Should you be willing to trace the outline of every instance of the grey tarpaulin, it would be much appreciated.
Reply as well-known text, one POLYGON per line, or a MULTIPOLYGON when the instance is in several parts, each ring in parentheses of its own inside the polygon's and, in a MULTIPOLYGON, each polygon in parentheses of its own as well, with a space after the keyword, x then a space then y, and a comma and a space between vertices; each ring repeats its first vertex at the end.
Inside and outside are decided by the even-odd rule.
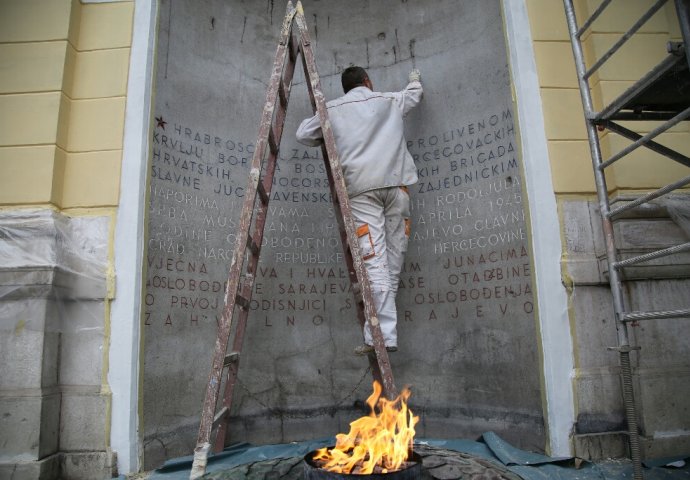
MULTIPOLYGON (((236 444, 228 447, 222 452, 209 457, 208 462, 207 473, 220 471, 248 463, 277 458, 302 457, 312 450, 334 444, 335 438, 328 438, 303 442, 260 446, 254 446, 248 443, 236 444)), ((173 480, 188 480, 193 457, 189 456, 167 461, 164 465, 151 474, 150 479, 173 480)))
MULTIPOLYGON (((579 468, 575 467, 575 459, 570 457, 551 457, 518 449, 506 442, 493 432, 487 432, 476 441, 460 439, 417 439, 415 443, 443 448, 477 456, 502 464, 509 470, 526 480, 588 480, 632 478, 632 466, 628 460, 614 460, 594 463, 584 462, 579 468)), ((296 443, 256 446, 245 443, 228 447, 223 452, 210 457, 207 472, 218 472, 231 469, 244 464, 279 458, 300 458, 312 450, 334 444, 334 437, 296 443)), ((155 480, 187 480, 191 466, 192 456, 167 461, 161 468, 144 478, 155 480)), ((677 468, 663 468, 659 466, 650 466, 655 462, 646 462, 650 467, 644 469, 645 480, 673 480, 690 479, 690 455, 688 455, 684 466, 677 468)), ((682 456, 671 460, 680 460, 682 456)))

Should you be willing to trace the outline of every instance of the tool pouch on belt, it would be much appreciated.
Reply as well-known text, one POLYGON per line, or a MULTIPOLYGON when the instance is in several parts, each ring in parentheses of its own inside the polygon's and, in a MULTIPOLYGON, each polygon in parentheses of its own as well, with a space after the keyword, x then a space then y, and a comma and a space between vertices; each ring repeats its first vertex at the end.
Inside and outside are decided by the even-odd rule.
POLYGON ((371 236, 368 224, 364 224, 358 227, 356 232, 359 240, 359 244, 363 260, 366 260, 375 256, 376 252, 375 252, 373 240, 371 236))

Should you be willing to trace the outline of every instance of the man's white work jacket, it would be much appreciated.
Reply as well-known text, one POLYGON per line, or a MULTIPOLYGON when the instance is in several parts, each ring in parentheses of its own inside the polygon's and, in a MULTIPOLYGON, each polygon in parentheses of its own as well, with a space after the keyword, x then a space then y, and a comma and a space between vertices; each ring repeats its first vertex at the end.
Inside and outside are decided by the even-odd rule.
MULTIPOLYGON (((405 89, 399 92, 373 92, 366 87, 356 87, 340 98, 327 102, 328 113, 341 163, 348 195, 352 197, 367 191, 380 188, 412 185, 418 181, 416 168, 412 157, 407 148, 404 136, 403 118, 422 98, 422 87, 420 82, 415 81, 408 84, 405 89)), ((321 145, 323 137, 318 114, 303 121, 296 132, 297 141, 306 145, 313 146, 321 145)))

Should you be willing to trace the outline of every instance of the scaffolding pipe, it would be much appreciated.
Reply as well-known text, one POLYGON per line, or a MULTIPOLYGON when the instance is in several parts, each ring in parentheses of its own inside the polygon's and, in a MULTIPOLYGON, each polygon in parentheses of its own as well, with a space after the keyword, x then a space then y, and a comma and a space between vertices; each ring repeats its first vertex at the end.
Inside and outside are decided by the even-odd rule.
MULTIPOLYGON (((690 158, 674 150, 653 141, 648 141, 644 146, 653 151, 668 158, 684 165, 690 168, 690 158)), ((641 135, 626 128, 612 121, 606 120, 598 124, 630 140, 635 141, 641 138, 641 135)))
POLYGON ((690 183, 690 176, 688 176, 672 184, 668 185, 648 194, 638 198, 622 206, 608 212, 607 217, 611 218, 619 214, 655 199, 682 187, 690 183))
POLYGON ((679 318, 690 317, 690 309, 680 309, 678 310, 647 312, 630 312, 623 315, 623 322, 632 322, 644 320, 679 318))
MULTIPOLYGON (((608 260, 617 258, 613 240, 613 229, 606 216, 610 209, 607 195, 608 191, 605 178, 598 168, 602 158, 596 127, 591 121, 585 121, 590 145, 590 151, 593 163, 600 210, 602 214, 608 260)), ((582 47, 572 33, 577 31, 575 15, 572 0, 564 0, 566 15, 571 35, 573 52, 580 85, 580 91, 586 117, 593 111, 593 105, 588 83, 584 77, 584 58, 582 47)), ((620 285, 620 278, 613 270, 610 279, 611 288, 614 299, 614 304, 617 312, 625 311, 620 285)), ((619 330, 619 345, 630 345, 626 327, 619 330)))
MULTIPOLYGON (((594 121, 598 123, 602 120, 606 120, 614 118, 617 120, 622 120, 621 116, 634 116, 630 119, 638 119, 641 113, 621 113, 620 111, 630 100, 639 95, 640 91, 644 89, 658 80, 666 74, 669 70, 682 61, 679 55, 670 55, 666 57, 648 73, 629 88, 615 100, 595 116, 594 121)), ((646 118, 650 113, 654 113, 658 115, 660 120, 668 120, 668 112, 643 112, 646 118)))
POLYGON ((597 70, 614 54, 635 34, 648 19, 652 16, 665 4, 667 0, 658 0, 617 42, 586 72, 584 74, 584 78, 587 79, 597 70))
POLYGON ((647 254, 629 258, 612 264, 612 269, 621 269, 630 266, 679 253, 686 251, 690 251, 690 241, 685 243, 664 249, 651 252, 647 254))
POLYGON ((595 11, 584 23, 581 27, 576 34, 577 38, 580 39, 583 34, 603 12, 606 8, 611 2, 611 0, 604 0, 595 11))
MULTIPOLYGON (((597 167, 601 162, 602 156, 596 127, 592 121, 593 103, 586 75, 584 57, 582 46, 576 35, 578 28, 572 0, 563 0, 578 78, 579 87, 585 115, 586 126, 591 152, 600 210, 602 214, 602 224, 605 240, 607 257, 609 264, 615 263, 617 256, 614 240, 614 234, 612 222, 607 215, 610 209, 605 176, 597 167)), ((609 282, 614 304, 615 319, 619 348, 619 358, 623 390, 623 398, 626 409, 626 418, 628 423, 629 443, 634 479, 643 480, 639 439, 639 433, 637 427, 637 408, 632 383, 629 353, 630 344, 627 324, 622 321, 622 314, 626 311, 620 275, 617 269, 609 268, 609 282)))
POLYGON ((690 117, 690 107, 689 107, 665 123, 654 129, 614 155, 604 162, 599 165, 597 169, 602 170, 615 162, 651 140, 660 134, 666 131, 689 117, 690 117))
POLYGON ((690 0, 675 0, 675 4, 678 17, 681 34, 685 48, 685 54, 688 65, 690 68, 690 0))

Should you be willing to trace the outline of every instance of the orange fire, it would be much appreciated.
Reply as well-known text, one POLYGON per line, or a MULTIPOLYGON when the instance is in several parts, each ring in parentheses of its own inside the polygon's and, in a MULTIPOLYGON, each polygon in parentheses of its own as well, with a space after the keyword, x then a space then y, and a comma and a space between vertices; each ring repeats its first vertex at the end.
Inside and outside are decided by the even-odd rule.
POLYGON ((374 382, 372 395, 366 401, 370 408, 370 414, 350 423, 350 433, 336 435, 336 445, 333 449, 323 448, 318 450, 312 459, 322 468, 336 473, 351 474, 370 474, 375 472, 386 473, 399 470, 411 452, 415 431, 414 427, 420 418, 408 410, 407 401, 412 392, 406 387, 397 398, 391 401, 381 396, 382 387, 378 382, 374 382))

